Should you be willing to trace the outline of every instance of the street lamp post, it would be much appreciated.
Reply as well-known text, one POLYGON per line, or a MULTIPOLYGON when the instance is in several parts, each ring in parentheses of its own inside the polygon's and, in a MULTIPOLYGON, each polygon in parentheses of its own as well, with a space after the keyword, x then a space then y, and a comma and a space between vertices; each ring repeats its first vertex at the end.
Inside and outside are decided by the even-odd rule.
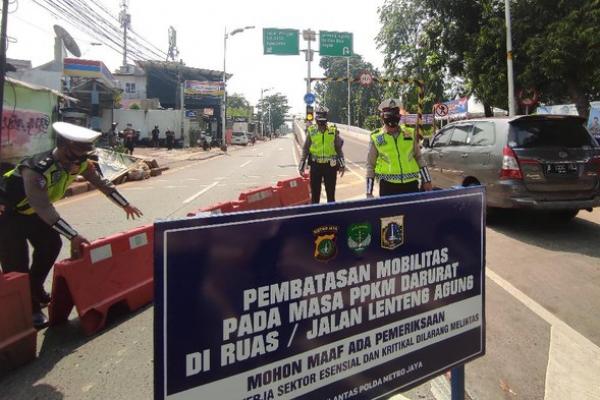
POLYGON ((264 92, 266 92, 274 88, 272 87, 268 87, 270 88, 261 89, 261 95, 260 99, 261 109, 261 119, 260 123, 261 131, 261 137, 265 138, 264 137, 264 119, 265 121, 264 115, 264 111, 263 96, 264 92))
POLYGON ((256 28, 254 26, 246 26, 242 28, 235 29, 229 33, 227 33, 227 29, 225 26, 224 37, 224 49, 223 72, 223 79, 222 77, 223 85, 223 104, 221 116, 222 116, 222 144, 221 146, 222 150, 226 150, 227 147, 225 139, 226 125, 227 89, 226 64, 226 50, 227 40, 229 37, 247 30, 256 28))
POLYGON ((513 116, 516 115, 516 108, 514 92, 513 58, 512 49, 511 19, 510 6, 510 0, 505 0, 505 19, 506 29, 507 67, 508 89, 508 96, 509 116, 513 116))

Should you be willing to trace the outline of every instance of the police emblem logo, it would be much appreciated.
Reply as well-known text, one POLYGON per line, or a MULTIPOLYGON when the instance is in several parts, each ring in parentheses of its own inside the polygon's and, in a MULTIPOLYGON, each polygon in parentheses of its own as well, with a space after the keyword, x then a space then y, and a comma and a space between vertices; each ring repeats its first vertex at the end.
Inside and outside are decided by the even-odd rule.
POLYGON ((381 134, 376 136, 377 144, 381 145, 385 145, 386 143, 384 134, 381 134))
POLYGON ((327 261, 335 257, 337 253, 337 247, 336 242, 338 227, 331 225, 325 225, 317 228, 313 230, 315 247, 314 254, 315 259, 322 261, 327 261))
POLYGON ((371 242, 372 238, 372 229, 370 224, 366 222, 362 223, 351 224, 348 228, 347 231, 347 243, 349 248, 355 253, 359 255, 363 253, 367 249, 371 242))
POLYGON ((396 216, 384 218, 381 218, 381 247, 385 249, 392 250, 404 244, 404 215, 399 215, 401 216, 396 216))

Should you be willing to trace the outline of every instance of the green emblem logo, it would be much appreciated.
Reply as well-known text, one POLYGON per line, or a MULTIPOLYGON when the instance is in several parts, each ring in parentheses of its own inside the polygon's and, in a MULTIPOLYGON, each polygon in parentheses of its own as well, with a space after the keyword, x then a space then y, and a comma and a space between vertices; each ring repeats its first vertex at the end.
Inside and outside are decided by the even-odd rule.
POLYGON ((357 254, 361 254, 367 249, 371 242, 372 238, 372 229, 370 224, 366 222, 362 223, 351 224, 347 230, 347 243, 349 248, 357 254))
POLYGON ((313 230, 313 233, 315 238, 315 242, 314 258, 320 261, 327 261, 335 257, 337 253, 336 236, 337 238, 338 226, 328 225, 319 227, 313 230))

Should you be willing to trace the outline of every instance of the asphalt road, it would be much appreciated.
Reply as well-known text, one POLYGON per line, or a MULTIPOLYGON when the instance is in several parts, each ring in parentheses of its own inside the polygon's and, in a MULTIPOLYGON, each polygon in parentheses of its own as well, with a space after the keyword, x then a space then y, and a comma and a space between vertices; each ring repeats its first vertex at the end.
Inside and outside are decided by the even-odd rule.
MULTIPOLYGON (((470 398, 485 400, 525 399, 564 400, 600 399, 600 290, 600 209, 592 213, 582 212, 571 224, 555 225, 545 219, 521 213, 503 213, 487 227, 487 277, 486 281, 487 355, 467 365, 466 384, 470 398)), ((0 380, 0 399, 151 399, 153 391, 152 333, 153 309, 150 305, 143 310, 112 322, 104 331, 90 338, 83 338, 74 314, 69 324, 40 332, 38 339, 39 358, 0 380)), ((228 154, 206 160, 183 163, 159 177, 120 186, 120 191, 145 213, 141 221, 126 221, 123 213, 100 194, 93 192, 61 201, 57 209, 90 240, 150 222, 160 218, 178 218, 190 211, 223 201, 236 199, 240 192, 251 188, 274 184, 278 180, 296 175, 298 153, 294 151, 294 141, 289 136, 245 148, 234 148, 228 154)), ((337 198, 341 200, 364 196, 364 166, 366 143, 346 135, 344 149, 349 170, 338 183, 337 198)), ((444 377, 403 394, 410 399, 443 399, 444 377)))

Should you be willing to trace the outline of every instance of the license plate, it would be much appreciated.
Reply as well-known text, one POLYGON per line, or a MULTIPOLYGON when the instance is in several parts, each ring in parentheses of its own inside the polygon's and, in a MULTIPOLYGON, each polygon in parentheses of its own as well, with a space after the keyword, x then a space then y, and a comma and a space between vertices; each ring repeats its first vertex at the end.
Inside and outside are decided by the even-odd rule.
POLYGON ((577 164, 571 163, 558 163, 554 164, 546 164, 546 174, 567 175, 577 175, 578 171, 577 164))

